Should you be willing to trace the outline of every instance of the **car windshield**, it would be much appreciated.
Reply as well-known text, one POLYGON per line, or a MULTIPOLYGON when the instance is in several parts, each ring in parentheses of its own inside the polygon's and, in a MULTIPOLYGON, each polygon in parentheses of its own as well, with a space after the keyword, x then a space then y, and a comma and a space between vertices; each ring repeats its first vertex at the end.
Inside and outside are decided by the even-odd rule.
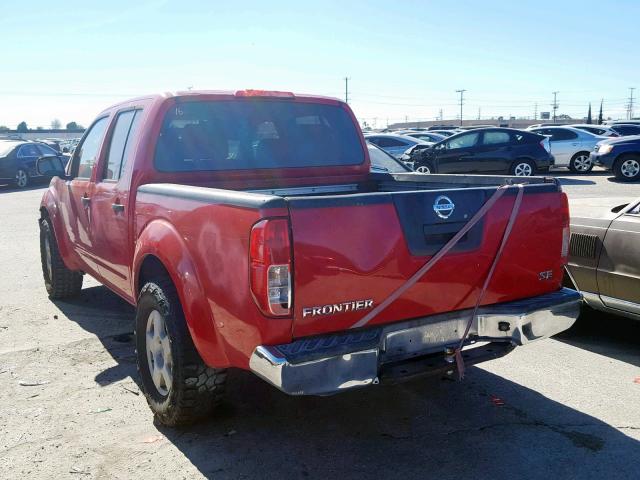
POLYGON ((406 173, 410 170, 381 149, 371 144, 367 144, 369 155, 371 162, 371 170, 380 170, 387 171, 391 173, 406 173))
POLYGON ((210 101, 186 102, 178 105, 167 112, 158 140, 155 156, 157 170, 170 172, 226 170, 359 165, 364 162, 364 153, 358 132, 350 115, 340 106, 327 104, 298 102, 290 100, 267 100, 254 98, 228 101, 210 101))

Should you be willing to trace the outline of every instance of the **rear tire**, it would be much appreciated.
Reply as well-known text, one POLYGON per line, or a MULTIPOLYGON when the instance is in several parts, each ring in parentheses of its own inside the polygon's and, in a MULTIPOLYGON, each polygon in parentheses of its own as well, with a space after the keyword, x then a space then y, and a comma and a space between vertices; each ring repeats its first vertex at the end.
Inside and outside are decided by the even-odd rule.
POLYGON ((191 424, 200 419, 209 415, 222 396, 226 379, 226 370, 207 367, 196 350, 191 338, 175 286, 168 277, 159 276, 144 285, 139 296, 136 317, 136 351, 138 368, 142 381, 142 389, 148 403, 158 422, 169 427, 191 424))
POLYGON ((593 168, 593 161, 591 160, 588 152, 578 152, 571 158, 569 166, 570 171, 575 173, 584 174, 589 173, 593 168))
POLYGON ((640 157, 633 155, 629 155, 621 158, 616 161, 613 168, 614 175, 619 181, 628 182, 634 181, 640 179, 640 157))
POLYGON ((535 175, 536 170, 536 166, 532 161, 528 160, 516 160, 513 164, 510 170, 510 174, 516 176, 531 176, 535 175))
POLYGON ((21 189, 25 188, 29 185, 30 181, 29 175, 28 175, 27 171, 21 168, 16 171, 15 178, 14 182, 17 187, 21 189))
POLYGON ((81 272, 70 270, 65 266, 59 251, 57 243, 52 226, 47 218, 40 219, 40 242, 41 260, 44 282, 50 299, 60 299, 78 296, 82 288, 83 276, 81 272))

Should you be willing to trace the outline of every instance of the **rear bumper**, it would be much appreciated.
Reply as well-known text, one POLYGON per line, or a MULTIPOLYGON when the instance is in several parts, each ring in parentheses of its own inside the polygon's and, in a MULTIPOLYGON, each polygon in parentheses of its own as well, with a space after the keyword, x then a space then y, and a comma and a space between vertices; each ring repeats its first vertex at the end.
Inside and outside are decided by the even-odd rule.
MULTIPOLYGON (((300 339, 289 344, 257 347, 250 358, 250 370, 288 395, 328 395, 352 388, 385 382, 392 382, 420 375, 450 372, 455 369, 451 355, 445 355, 446 348, 458 345, 471 311, 466 310, 427 317, 400 323, 324 336, 300 339)), ((582 296, 576 291, 565 288, 553 293, 518 301, 482 307, 472 325, 463 354, 467 366, 505 355, 515 347, 546 338, 568 329, 578 317, 582 296)))

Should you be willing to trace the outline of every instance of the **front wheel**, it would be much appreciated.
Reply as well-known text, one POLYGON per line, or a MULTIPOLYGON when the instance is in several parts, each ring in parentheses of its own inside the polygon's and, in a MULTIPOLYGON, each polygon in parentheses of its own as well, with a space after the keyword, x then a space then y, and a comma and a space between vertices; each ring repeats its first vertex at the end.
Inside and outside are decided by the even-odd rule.
POLYGON ((640 157, 634 156, 626 156, 617 161, 616 162, 613 169, 615 176, 618 180, 626 182, 634 181, 640 179, 640 157))
POLYGON ((530 176, 534 175, 536 169, 534 163, 528 160, 517 160, 512 166, 510 171, 511 175, 520 176, 530 176))
POLYGON ((30 181, 29 176, 26 170, 22 169, 18 169, 16 172, 14 181, 16 186, 19 188, 26 188, 29 184, 30 181))
POLYGON ((138 368, 142 381, 143 391, 150 407, 158 421, 167 426, 176 426, 190 424, 208 415, 221 397, 226 379, 226 370, 211 368, 205 365, 195 348, 190 335, 176 289, 168 278, 158 277, 143 286, 139 296, 136 317, 136 348, 138 368))
POLYGON ((82 288, 83 276, 81 272, 71 270, 66 267, 60 254, 54 232, 50 222, 47 218, 40 219, 40 242, 41 260, 44 282, 49 298, 54 299, 62 299, 77 296, 80 292, 82 288))
POLYGON ((422 163, 415 167, 415 172, 426 174, 430 174, 435 173, 434 169, 430 163, 426 162, 422 163))
POLYGON ((588 152, 579 152, 573 156, 570 162, 569 167, 570 170, 575 173, 579 173, 583 174, 591 171, 593 167, 593 163, 588 152))

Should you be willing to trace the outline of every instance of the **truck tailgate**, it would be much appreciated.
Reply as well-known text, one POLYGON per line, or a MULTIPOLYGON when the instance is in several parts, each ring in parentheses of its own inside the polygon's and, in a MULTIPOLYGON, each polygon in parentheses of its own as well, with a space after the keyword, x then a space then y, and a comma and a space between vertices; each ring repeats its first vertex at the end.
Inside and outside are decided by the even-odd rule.
MULTIPOLYGON (((491 187, 448 190, 395 192, 321 197, 287 198, 292 226, 294 276, 294 314, 293 337, 301 337, 348 329, 402 285, 440 249, 481 207, 497 189, 491 187)), ((530 297, 560 289, 564 262, 562 257, 563 227, 568 224, 566 198, 555 184, 527 185, 518 217, 497 269, 482 301, 484 305, 530 297)), ((496 203, 475 227, 421 279, 371 321, 370 325, 388 323, 445 312, 471 308, 475 303, 485 277, 497 250, 515 199, 515 189, 510 189, 496 203)))

